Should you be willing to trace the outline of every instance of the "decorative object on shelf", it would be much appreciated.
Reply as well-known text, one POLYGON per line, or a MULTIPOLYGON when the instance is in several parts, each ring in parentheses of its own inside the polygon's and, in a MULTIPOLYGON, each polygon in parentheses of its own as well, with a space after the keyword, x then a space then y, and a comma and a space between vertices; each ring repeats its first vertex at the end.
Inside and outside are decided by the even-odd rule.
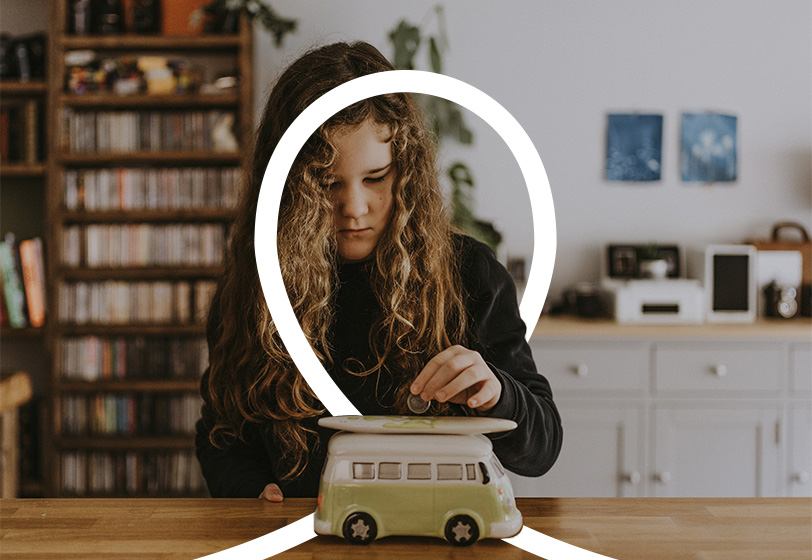
POLYGON ((275 12, 272 7, 260 0, 212 0, 193 12, 190 21, 192 26, 197 26, 204 20, 203 28, 205 32, 216 33, 236 33, 240 13, 245 13, 251 20, 258 21, 273 37, 276 46, 280 46, 286 34, 296 31, 297 20, 282 17, 275 12))
POLYGON ((737 178, 737 117, 728 115, 709 113, 696 114, 684 112, 682 119, 680 166, 682 182, 734 182, 737 178))
POLYGON ((73 0, 70 4, 69 29, 74 35, 87 35, 91 33, 93 29, 93 9, 92 0, 73 0))
POLYGON ((233 113, 222 113, 216 120, 211 132, 212 144, 214 151, 223 152, 236 152, 239 147, 238 143, 234 135, 233 130, 235 119, 233 113))
POLYGON ((661 177, 663 116, 658 114, 635 114, 609 114, 607 129, 606 179, 610 181, 631 182, 646 182, 659 181, 661 177))
POLYGON ((709 245, 705 251, 704 274, 706 297, 706 317, 709 322, 722 323, 732 323, 753 322, 756 317, 757 295, 756 276, 756 267, 757 249, 752 245, 742 244, 738 245, 709 245))
POLYGON ((5 33, 0 35, 0 79, 17 79, 24 82, 33 80, 45 78, 46 56, 46 35, 42 33, 36 33, 24 36, 13 37, 5 33))
POLYGON ((148 34, 159 33, 161 30, 161 21, 162 17, 161 4, 161 0, 132 0, 128 29, 136 33, 148 34))
POLYGON ((684 274, 683 253, 678 245, 666 245, 649 243, 644 245, 630 244, 608 244, 605 253, 605 263, 602 274, 614 279, 652 278, 646 269, 652 266, 643 264, 648 261, 663 262, 652 267, 658 269, 656 278, 679 278, 684 274))
MULTIPOLYGON (((493 223, 475 217, 473 209, 475 182, 470 168, 464 163, 456 161, 448 165, 447 176, 451 183, 452 223, 466 233, 487 244, 496 252, 502 240, 502 235, 493 223)), ((432 123, 434 132, 440 143, 449 137, 462 145, 471 145, 473 141, 473 133, 466 123, 460 107, 447 99, 415 94, 416 99, 432 123)), ((419 27, 402 20, 389 34, 389 38, 394 48, 393 63, 396 68, 410 70, 415 68, 415 59, 423 41, 425 32, 419 27)), ((428 57, 431 70, 436 73, 442 73, 443 55, 448 46, 443 7, 437 4, 434 8, 437 24, 437 35, 428 35, 428 57)))
POLYGON ((124 32, 124 12, 121 0, 96 0, 93 5, 95 22, 93 28, 94 32, 103 35, 120 34, 124 32))
POLYGON ((774 224, 769 239, 757 239, 749 241, 758 251, 758 279, 760 296, 768 283, 774 279, 781 286, 794 286, 799 293, 800 316, 812 317, 812 240, 806 228, 800 223, 788 221, 774 224))
POLYGON ((658 280, 662 280, 666 278, 669 271, 669 263, 662 254, 658 246, 653 244, 644 246, 640 254, 640 260, 639 265, 641 277, 658 280))

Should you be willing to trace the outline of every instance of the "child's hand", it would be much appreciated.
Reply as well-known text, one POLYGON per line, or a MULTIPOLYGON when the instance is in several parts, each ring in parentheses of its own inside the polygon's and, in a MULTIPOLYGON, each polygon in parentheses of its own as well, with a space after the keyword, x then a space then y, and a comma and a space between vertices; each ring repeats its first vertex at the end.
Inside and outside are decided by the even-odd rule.
POLYGON ((449 401, 458 404, 464 404, 479 411, 486 411, 495 406, 501 395, 502 387, 500 382, 478 352, 456 345, 441 352, 429 361, 415 380, 410 389, 412 394, 419 395, 426 401, 433 399, 442 402, 449 401))
POLYGON ((265 487, 263 491, 259 497, 261 499, 263 498, 271 502, 283 502, 283 495, 278 485, 274 483, 270 483, 265 487))

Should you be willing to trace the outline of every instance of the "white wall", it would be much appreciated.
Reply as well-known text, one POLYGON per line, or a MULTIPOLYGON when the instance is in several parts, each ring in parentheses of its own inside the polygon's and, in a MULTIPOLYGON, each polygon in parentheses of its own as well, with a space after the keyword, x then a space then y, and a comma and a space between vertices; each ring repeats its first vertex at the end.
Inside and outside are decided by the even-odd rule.
MULTIPOLYGON (((703 250, 705 245, 767 236, 774 221, 791 219, 812 226, 812 6, 808 0, 725 0, 672 2, 646 0, 541 2, 530 1, 444 0, 450 50, 444 72, 480 88, 505 106, 522 124, 538 148, 550 180, 556 207, 558 250, 551 294, 555 295, 573 281, 598 279, 600 250, 607 242, 678 242, 690 250, 703 250), (710 186, 682 183, 678 175, 679 121, 682 111, 718 111, 738 116, 739 165, 737 182, 710 186), (606 113, 655 111, 664 115, 662 181, 636 185, 608 182, 603 179, 606 113)), ((310 1, 271 0, 279 13, 299 20, 298 32, 287 38, 281 51, 274 48, 268 35, 259 29, 255 41, 257 113, 277 73, 311 45, 359 38, 375 44, 386 56, 393 53, 386 34, 403 18, 432 27, 435 1, 359 0, 310 1)), ((477 182, 478 215, 496 221, 506 233, 506 254, 529 256, 533 250, 528 198, 515 162, 494 132, 471 116, 477 138, 472 152, 454 151, 473 168, 477 182)))

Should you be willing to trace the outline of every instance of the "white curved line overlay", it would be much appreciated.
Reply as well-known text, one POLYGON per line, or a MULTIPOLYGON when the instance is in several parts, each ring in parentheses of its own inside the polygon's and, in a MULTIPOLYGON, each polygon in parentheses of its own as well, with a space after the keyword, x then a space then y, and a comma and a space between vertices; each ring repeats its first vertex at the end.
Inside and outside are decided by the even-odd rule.
MULTIPOLYGON (((534 252, 526 289, 520 307, 520 314, 526 326, 526 339, 530 338, 541 311, 549 287, 555 258, 556 238, 554 208, 548 179, 540 158, 530 138, 516 120, 497 102, 473 86, 447 76, 428 72, 398 70, 367 75, 338 86, 314 102, 297 117, 282 137, 267 166, 259 194, 255 232, 255 247, 257 267, 265 299, 283 342, 300 372, 321 401, 332 415, 360 414, 333 381, 313 352, 300 327, 290 304, 281 275, 277 251, 277 221, 283 187, 295 157, 314 130, 338 111, 365 98, 395 92, 421 93, 446 98, 473 111, 499 133, 516 158, 528 188, 534 225, 534 252)), ((314 536, 313 514, 260 538, 206 557, 218 560, 263 560, 306 541, 314 536)), ((605 557, 556 540, 524 526, 517 536, 504 540, 526 551, 550 560, 597 560, 605 557)))

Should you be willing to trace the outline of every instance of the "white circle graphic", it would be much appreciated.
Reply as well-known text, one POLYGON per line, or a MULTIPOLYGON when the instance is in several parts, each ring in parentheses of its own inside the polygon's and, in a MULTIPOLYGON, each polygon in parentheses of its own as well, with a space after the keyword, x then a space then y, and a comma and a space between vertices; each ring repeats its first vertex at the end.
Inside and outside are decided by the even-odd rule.
MULTIPOLYGON (((314 130, 340 110, 363 99, 388 93, 403 92, 421 93, 445 98, 469 109, 493 127, 510 148, 519 165, 529 191, 534 227, 534 253, 527 285, 520 307, 520 314, 526 326, 526 339, 530 337, 540 314, 550 283, 555 258, 556 238, 554 209, 549 183, 542 162, 529 137, 516 120, 497 102, 473 86, 444 75, 418 71, 390 71, 360 77, 335 88, 310 105, 291 125, 282 137, 267 166, 258 199, 255 232, 256 263, 265 299, 279 333, 296 366, 322 403, 332 415, 350 415, 359 413, 335 384, 313 352, 300 327, 288 299, 279 264, 276 239, 279 208, 284 185, 295 158, 314 130)), ((260 538, 206 557, 221 560, 243 558, 267 558, 302 543, 315 536, 311 515, 260 538)), ((568 559, 594 560, 605 557, 553 539, 525 526, 518 535, 505 541, 534 554, 553 560, 568 559)))

